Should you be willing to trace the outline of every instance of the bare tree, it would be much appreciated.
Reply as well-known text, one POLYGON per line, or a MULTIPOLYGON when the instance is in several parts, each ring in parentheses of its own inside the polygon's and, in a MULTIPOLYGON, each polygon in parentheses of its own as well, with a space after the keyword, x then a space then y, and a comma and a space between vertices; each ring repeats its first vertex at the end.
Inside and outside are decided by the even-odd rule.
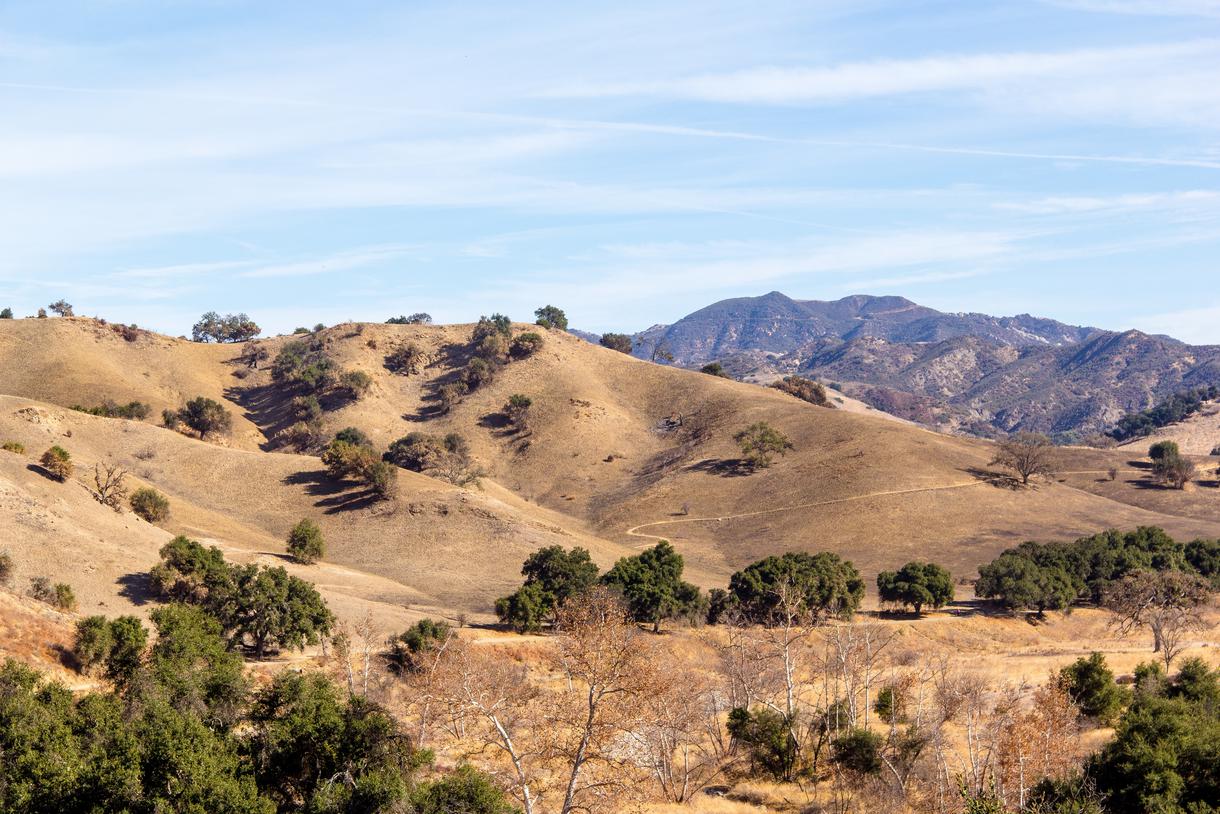
POLYGON ((530 730, 539 715, 536 705, 540 692, 531 682, 527 670, 505 658, 503 654, 483 652, 456 640, 450 651, 456 670, 446 688, 455 707, 456 714, 477 724, 463 732, 468 737, 474 737, 484 749, 491 749, 501 754, 511 766, 511 785, 514 795, 521 803, 525 814, 534 814, 541 796, 534 787, 535 763, 543 757, 530 730))
POLYGON ((1200 576, 1179 571, 1139 571, 1128 575, 1110 586, 1103 599, 1103 604, 1116 615, 1115 624, 1122 636, 1139 627, 1148 627, 1154 636, 1154 653, 1161 653, 1167 670, 1186 644, 1186 634, 1203 626, 1202 611, 1212 600, 1212 590, 1210 584, 1200 576))
POLYGON ((559 666, 567 678, 568 690, 549 704, 551 716, 545 724, 551 737, 550 752, 566 777, 559 813, 612 811, 613 801, 640 794, 641 790, 632 770, 639 768, 622 733, 631 732, 641 721, 645 701, 656 688, 654 644, 647 640, 618 597, 600 586, 566 602, 559 612, 559 629, 565 632, 560 641, 559 666))
POLYGON ((116 464, 108 464, 96 463, 94 472, 95 496, 98 501, 119 513, 128 495, 125 479, 128 472, 116 464))
POLYGON ((659 687, 644 700, 646 719, 633 733, 642 754, 641 762, 653 777, 666 800, 677 803, 687 802, 722 774, 728 765, 728 746, 721 720, 726 709, 721 691, 709 681, 678 671, 672 671, 661 680, 659 687))
POLYGON ((999 465, 1012 471, 1021 479, 1022 484, 1028 484, 1031 477, 1036 475, 1049 476, 1053 474, 1053 445, 1047 436, 1035 433, 1019 433, 999 442, 996 454, 990 465, 999 465))

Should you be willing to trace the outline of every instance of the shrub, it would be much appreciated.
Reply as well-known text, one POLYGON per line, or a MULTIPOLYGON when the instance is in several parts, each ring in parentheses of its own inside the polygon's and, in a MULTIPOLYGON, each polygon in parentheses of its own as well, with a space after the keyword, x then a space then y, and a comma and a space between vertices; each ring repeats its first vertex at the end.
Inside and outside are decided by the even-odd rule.
POLYGON ((879 691, 873 708, 877 715, 887 724, 901 722, 905 718, 904 700, 900 691, 895 686, 887 685, 879 691))
POLYGON ((335 435, 334 440, 340 441, 359 446, 372 446, 372 442, 366 434, 361 430, 355 427, 348 427, 341 430, 335 435))
POLYGON ((832 760, 846 770, 857 775, 872 775, 879 774, 883 767, 881 756, 882 740, 880 735, 867 729, 853 728, 832 740, 832 760))
POLYGON ((61 298, 47 307, 60 317, 69 317, 74 316, 73 306, 61 298))
POLYGON ((54 598, 53 603, 58 609, 69 611, 74 611, 77 606, 77 601, 71 586, 65 583, 56 583, 54 586, 54 598))
POLYGON ((512 325, 511 320, 503 314, 495 313, 491 317, 481 316, 472 333, 472 342, 477 345, 481 340, 490 335, 498 334, 506 338, 511 335, 512 325))
POLYGON ((447 622, 424 618, 404 632, 390 640, 390 652, 388 657, 391 665, 399 672, 415 672, 420 666, 422 657, 433 651, 449 638, 451 629, 447 622))
POLYGON ((473 391, 493 380, 495 372, 493 364, 483 357, 475 357, 470 360, 463 372, 463 382, 466 386, 468 391, 473 391))
POLYGON ((396 348, 385 357, 385 366, 393 372, 405 375, 416 375, 427 363, 427 353, 412 341, 396 348))
POLYGON ((5 451, 17 454, 25 454, 25 448, 23 444, 12 440, 3 442, 0 448, 5 451))
POLYGON ((920 614, 925 604, 938 609, 953 600, 954 588, 952 578, 948 570, 937 564, 913 561, 906 564, 897 572, 882 572, 876 577, 880 601, 913 607, 916 614, 920 614))
POLYGON ((412 432, 390 444, 382 459, 398 467, 439 477, 457 485, 464 485, 476 479, 478 474, 474 469, 470 458, 468 444, 460 434, 450 433, 443 437, 417 432, 412 432))
POLYGON ((113 637, 109 621, 104 616, 96 615, 77 621, 73 652, 81 672, 87 674, 92 674, 102 665, 109 654, 113 645, 113 637))
POLYGON ((349 370, 339 375, 338 382, 339 389, 345 391, 350 398, 357 400, 367 394, 372 385, 372 378, 367 372, 360 370, 349 370))
POLYGON ((341 440, 333 440, 321 455, 322 462, 327 468, 328 475, 334 479, 361 478, 363 474, 377 459, 377 454, 372 447, 341 440))
POLYGON ((465 395, 469 392, 469 388, 465 382, 460 381, 443 384, 438 391, 438 403, 439 411, 443 414, 449 413, 453 407, 460 403, 465 395))
POLYGON ((231 429, 232 419, 228 411, 219 403, 203 396, 198 396, 185 404, 178 412, 178 416, 182 423, 199 432, 201 438, 220 432, 227 432, 231 429))
POLYGON ((512 394, 504 406, 503 411, 511 426, 518 432, 527 432, 529 428, 529 418, 532 401, 529 397, 522 394, 512 394))
POLYGON ((178 412, 170 409, 166 409, 162 411, 162 422, 165 427, 172 430, 176 430, 180 424, 180 420, 178 412))
POLYGON ((822 384, 807 378, 796 376, 788 376, 779 381, 772 383, 771 387, 817 406, 828 407, 832 406, 828 400, 825 388, 822 384))
POLYGON ((150 406, 138 401, 134 401, 121 405, 111 400, 106 400, 103 404, 92 408, 86 408, 80 405, 73 405, 72 409, 97 416, 113 418, 119 418, 135 420, 141 420, 147 417, 151 411, 150 406))
POLYGON ((394 496, 397 479, 397 468, 388 462, 377 460, 364 473, 364 481, 376 495, 384 499, 390 498, 394 496))
POLYGON ((123 503, 128 497, 126 481, 127 472, 117 465, 96 463, 94 472, 95 496, 102 504, 111 508, 117 512, 121 512, 123 503))
POLYGON ((510 348, 510 354, 516 358, 525 358, 530 356, 537 352, 541 348, 544 343, 544 339, 540 334, 533 332, 526 332, 519 335, 513 339, 510 348))
POLYGON ((0 312, 0 319, 13 319, 13 312, 11 308, 5 306, 0 312))
POLYGON ((74 468, 70 453, 56 444, 44 452, 40 459, 41 466, 53 477, 62 482, 72 476, 74 468))
POLYGON ((323 411, 319 401, 315 395, 295 396, 290 403, 290 409, 293 417, 299 422, 311 423, 319 421, 322 417, 323 411))
POLYGON ((299 339, 289 341, 284 344, 272 363, 272 377, 274 381, 303 388, 312 393, 324 393, 336 385, 339 374, 338 366, 324 351, 321 341, 317 339, 306 340, 299 339))
POLYGON ((724 378, 730 378, 719 361, 706 364, 699 369, 701 373, 715 377, 724 378))
POLYGON ((1082 657, 1060 671, 1058 678, 1059 684, 1084 715, 1093 719, 1103 726, 1111 725, 1120 712, 1125 700, 1123 689, 1115 682, 1113 672, 1107 667, 1104 656, 1095 651, 1087 658, 1082 657))
POLYGON ((12 556, 6 551, 0 549, 0 585, 6 585, 10 582, 14 570, 14 566, 12 556))
POLYGON ((47 313, 45 308, 39 308, 36 315, 38 319, 43 319, 47 318, 47 313))
POLYGON ((793 736, 790 722, 780 713, 765 708, 752 711, 742 708, 735 708, 730 711, 727 723, 727 730, 732 737, 747 748, 750 758, 752 774, 764 773, 779 781, 791 780, 796 774, 799 745, 793 736))
POLYGON ((297 563, 312 564, 325 555, 325 545, 320 528, 313 521, 306 518, 299 521, 291 530, 287 539, 287 551, 297 563))
POLYGON ((734 435, 734 440, 738 443, 746 463, 752 469, 760 469, 769 467, 775 454, 784 455, 788 449, 792 449, 793 445, 788 438, 766 422, 757 422, 734 435))
POLYGON ((568 321, 565 313, 557 307, 551 305, 547 305, 535 310, 536 324, 548 329, 556 329, 566 331, 568 327, 568 321))
POLYGON ((56 583, 52 584, 49 578, 41 576, 31 578, 30 594, 32 598, 54 606, 60 609, 70 611, 75 609, 77 603, 72 589, 67 583, 56 583))
POLYGON ((629 355, 632 353, 633 345, 632 338, 628 335, 620 333, 606 333, 600 337, 599 342, 602 346, 629 355))
POLYGON ((520 810, 499 788, 491 777, 464 763, 441 778, 421 784, 412 791, 410 798, 413 814, 514 814, 520 810))
POLYGON ((130 501, 130 505, 134 513, 146 521, 152 523, 161 522, 168 518, 170 510, 169 500, 161 493, 151 487, 142 487, 132 494, 130 501))

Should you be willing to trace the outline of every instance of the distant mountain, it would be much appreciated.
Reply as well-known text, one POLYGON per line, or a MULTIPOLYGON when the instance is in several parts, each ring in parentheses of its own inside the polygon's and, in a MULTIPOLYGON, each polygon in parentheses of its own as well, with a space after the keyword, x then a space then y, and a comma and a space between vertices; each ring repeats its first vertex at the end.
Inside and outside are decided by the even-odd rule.
POLYGON ((1118 333, 1030 316, 998 317, 974 313, 943 313, 899 297, 852 296, 836 301, 798 301, 775 291, 762 297, 730 299, 710 305, 670 325, 651 328, 637 335, 637 355, 650 356, 658 346, 672 354, 676 363, 691 367, 718 359, 737 378, 762 379, 795 372, 838 384, 848 393, 886 411, 927 424, 987 436, 1032 429, 1069 438, 1104 431, 1126 412, 1140 410, 1185 387, 1220 383, 1220 346, 1191 346, 1171 338, 1132 331, 1118 333))

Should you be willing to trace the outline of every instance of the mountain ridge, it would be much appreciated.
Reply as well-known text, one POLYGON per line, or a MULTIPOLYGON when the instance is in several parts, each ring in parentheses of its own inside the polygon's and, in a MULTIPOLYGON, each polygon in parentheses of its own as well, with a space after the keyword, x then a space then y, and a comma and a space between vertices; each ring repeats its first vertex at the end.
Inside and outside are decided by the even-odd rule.
POLYGON ((1169 336, 1073 325, 1025 313, 1000 317, 974 312, 944 313, 898 296, 851 295, 834 301, 796 300, 774 290, 762 296, 733 298, 713 303, 669 325, 654 326, 635 335, 635 355, 650 358, 659 351, 672 356, 675 364, 692 367, 719 360, 738 379, 766 381, 781 375, 800 374, 840 384, 843 391, 879 409, 941 429, 991 437, 1024 430, 1057 434, 1062 440, 1077 440, 1106 430, 1124 414, 1140 410, 1183 388, 1220 382, 1220 346, 1193 346, 1169 336))

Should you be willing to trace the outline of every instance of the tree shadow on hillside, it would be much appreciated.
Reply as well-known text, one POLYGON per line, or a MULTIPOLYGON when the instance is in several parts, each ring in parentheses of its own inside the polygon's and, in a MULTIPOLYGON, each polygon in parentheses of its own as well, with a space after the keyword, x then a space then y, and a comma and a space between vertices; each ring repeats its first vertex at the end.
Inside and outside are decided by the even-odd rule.
POLYGON ((1137 460, 1131 460, 1126 462, 1129 467, 1142 470, 1152 470, 1155 466, 1155 464, 1149 461, 1137 460))
POLYGON ((274 384, 267 384, 253 387, 230 387, 225 389, 224 394, 226 399, 239 405, 243 410, 243 417, 258 427, 263 434, 264 440, 259 446, 262 451, 270 451, 278 447, 273 439, 282 431, 294 423, 289 407, 290 399, 286 398, 281 388, 274 384))
POLYGON ((116 584, 120 585, 119 595, 131 601, 133 605, 140 606, 147 604, 157 597, 153 588, 149 572, 134 572, 119 576, 116 580, 116 584))
POLYGON ((1012 611, 991 600, 975 598, 958 599, 945 606, 942 611, 953 616, 964 618, 978 616, 989 618, 1009 618, 1013 616, 1012 611))
POLYGON ((688 471, 702 472, 717 475, 723 477, 745 477, 753 474, 758 471, 744 459, 738 458, 715 459, 711 458, 698 461, 686 467, 688 471))
POLYGON ((297 472, 284 477, 281 482, 288 485, 304 485, 306 493, 315 497, 322 497, 313 503, 327 514, 334 514, 368 508, 379 501, 380 497, 375 490, 347 481, 333 479, 323 470, 297 472))
POLYGON ((989 484, 998 488, 1004 488, 1015 491, 1027 487, 1033 488, 1033 484, 1023 485, 1018 478, 1009 474, 986 469, 979 467, 967 467, 957 470, 964 472, 981 481, 989 484))
POLYGON ((440 348, 437 356, 428 364, 427 368, 444 368, 450 371, 428 381, 424 386, 421 401, 425 403, 415 412, 401 415, 404 420, 412 422, 422 422, 438 417, 444 413, 440 392, 441 388, 447 384, 456 383, 461 378, 462 370, 474 355, 470 345, 465 343, 447 343, 440 348))

